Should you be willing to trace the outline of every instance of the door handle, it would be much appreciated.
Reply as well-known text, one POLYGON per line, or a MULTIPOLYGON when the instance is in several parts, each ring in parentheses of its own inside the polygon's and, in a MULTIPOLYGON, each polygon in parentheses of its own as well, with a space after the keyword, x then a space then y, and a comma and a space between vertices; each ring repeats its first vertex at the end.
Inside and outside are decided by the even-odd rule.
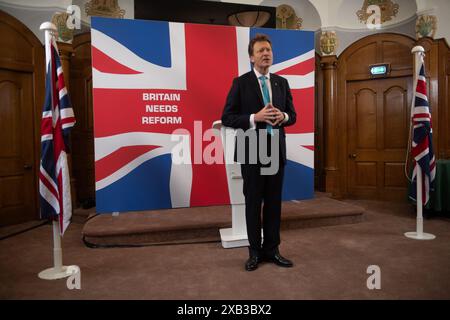
POLYGON ((349 158, 354 159, 357 157, 357 154, 353 153, 354 154, 349 154, 349 158))
POLYGON ((25 170, 29 170, 32 169, 32 165, 30 164, 25 164, 24 167, 25 170))

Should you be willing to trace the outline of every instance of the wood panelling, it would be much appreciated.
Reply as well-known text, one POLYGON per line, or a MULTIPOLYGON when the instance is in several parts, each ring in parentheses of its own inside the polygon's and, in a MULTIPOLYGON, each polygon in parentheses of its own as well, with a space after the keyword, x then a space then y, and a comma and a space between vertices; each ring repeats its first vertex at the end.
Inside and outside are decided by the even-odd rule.
POLYGON ((404 170, 404 163, 399 162, 393 163, 389 162, 385 162, 384 165, 384 185, 387 187, 393 187, 404 188, 405 171, 404 170))
POLYGON ((440 147, 437 154, 439 158, 446 159, 450 159, 450 48, 444 39, 437 40, 438 44, 437 48, 438 50, 438 70, 439 70, 437 82, 439 91, 438 96, 438 103, 440 111, 440 117, 438 120, 438 124, 440 132, 438 139, 440 147))
POLYGON ((377 45, 376 41, 371 43, 368 43, 360 47, 352 52, 348 58, 352 63, 348 64, 347 72, 349 79, 358 78, 358 76, 366 76, 368 72, 368 65, 376 63, 377 59, 377 45))
POLYGON ((314 178, 315 176, 314 185, 316 190, 323 191, 325 190, 324 156, 324 142, 323 101, 323 74, 322 70, 320 66, 320 57, 316 53, 315 66, 315 107, 314 144, 315 144, 314 148, 315 152, 314 161, 314 178))
MULTIPOLYGON (((362 88, 355 92, 348 96, 354 101, 350 102, 355 109, 356 110, 350 110, 355 113, 355 119, 348 124, 351 132, 355 134, 357 148, 376 148, 377 126, 377 93, 370 88, 362 88)), ((355 85, 359 87, 359 83, 355 85)))
POLYGON ((90 33, 75 36, 73 42, 73 50, 74 54, 71 60, 70 85, 70 89, 73 107, 77 120, 77 124, 72 131, 72 155, 73 175, 75 178, 78 201, 83 204, 91 203, 95 202, 94 149, 93 122, 92 85, 91 48, 90 33))
POLYGON ((381 199, 395 199, 399 200, 406 199, 407 180, 403 168, 407 149, 409 114, 409 108, 412 96, 412 77, 392 78, 349 82, 346 89, 348 98, 347 107, 347 116, 348 132, 347 149, 349 153, 347 160, 348 196, 381 199))
POLYGON ((442 138, 441 136, 442 141, 443 149, 440 154, 441 154, 443 158, 450 158, 450 49, 446 48, 447 53, 444 60, 446 65, 445 70, 445 80, 442 84, 444 88, 442 96, 442 100, 445 105, 444 112, 444 120, 440 124, 442 131, 442 138))
POLYGON ((450 52, 450 48, 444 39, 434 40, 430 38, 422 38, 416 44, 423 46, 425 50, 425 68, 428 87, 428 98, 432 114, 433 136, 433 145, 436 158, 441 159, 446 159, 450 158, 449 126, 450 118, 449 110, 450 104, 449 98, 450 92, 449 84, 450 52))
MULTIPOLYGON (((371 187, 371 192, 376 192, 377 182, 377 162, 359 162, 355 164, 354 171, 354 184, 365 189, 368 187, 371 187)), ((367 190, 361 190, 364 191, 369 191, 367 190)))
POLYGON ((23 30, 19 28, 11 28, 10 19, 4 21, 3 18, 0 22, 0 34, 2 35, 0 38, 0 61, 5 62, 10 62, 14 63, 23 64, 33 65, 33 51, 28 49, 24 51, 24 48, 28 48, 30 45, 26 35, 22 34, 23 30))
POLYGON ((408 136, 409 110, 412 94, 413 57, 410 52, 414 44, 414 40, 406 36, 396 34, 386 33, 369 36, 356 42, 345 50, 338 59, 337 78, 337 108, 339 112, 336 116, 337 128, 335 134, 337 147, 340 152, 337 155, 337 164, 336 193, 340 193, 343 197, 352 197, 397 200, 405 200, 407 180, 403 172, 408 136), (374 78, 369 71, 369 65, 378 63, 390 63, 392 72, 383 78, 374 78))
POLYGON ((321 58, 320 66, 323 73, 323 91, 319 93, 323 100, 323 132, 324 142, 323 140, 324 156, 323 171, 325 175, 324 183, 325 191, 331 193, 336 197, 340 197, 339 190, 337 187, 337 180, 338 168, 337 159, 338 147, 337 143, 338 139, 337 134, 337 115, 338 117, 336 96, 337 84, 337 56, 326 56, 321 58))
POLYGON ((0 205, 0 219, 1 225, 7 225, 34 219, 35 211, 34 207, 36 194, 34 190, 35 180, 32 169, 34 160, 33 145, 33 118, 29 115, 33 115, 32 90, 32 75, 30 74, 0 69, 0 97, 2 97, 2 107, 0 111, 0 131, 5 134, 0 135, 0 205))
POLYGON ((396 41, 397 42, 381 40, 381 60, 384 62, 390 63, 391 69, 395 71, 402 70, 410 70, 411 66, 411 53, 410 42, 405 43, 396 41))
POLYGON ((40 128, 41 111, 44 94, 44 51, 40 42, 29 29, 13 17, 4 12, 0 11, 0 70, 0 95, 1 99, 0 118, 0 173, 0 226, 19 223, 39 218, 37 201, 38 189, 37 177, 39 166, 40 128))
POLYGON ((384 108, 383 112, 384 116, 383 118, 384 124, 383 123, 384 135, 384 148, 389 149, 393 149, 404 148, 408 140, 409 121, 408 114, 409 114, 408 109, 409 108, 408 101, 408 92, 403 88, 399 86, 393 86, 388 88, 383 94, 383 106, 384 108))

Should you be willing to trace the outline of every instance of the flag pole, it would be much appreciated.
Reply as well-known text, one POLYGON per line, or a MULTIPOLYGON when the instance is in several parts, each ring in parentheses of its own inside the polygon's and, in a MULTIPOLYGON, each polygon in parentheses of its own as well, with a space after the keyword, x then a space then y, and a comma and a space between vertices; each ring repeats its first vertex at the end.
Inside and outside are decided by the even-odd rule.
MULTIPOLYGON (((59 221, 53 221, 53 257, 54 267, 46 269, 40 272, 38 275, 39 278, 47 280, 52 280, 64 278, 72 275, 74 271, 79 270, 78 266, 62 266, 62 256, 61 237, 59 221)), ((51 49, 50 44, 52 33, 57 30, 54 24, 50 22, 45 22, 40 25, 40 30, 44 30, 45 34, 45 43, 46 65, 46 69, 48 65, 51 58, 51 49)))
MULTIPOLYGON (((420 166, 418 162, 415 163, 416 177, 416 232, 406 232, 404 235, 409 238, 413 239, 422 240, 431 240, 435 238, 434 234, 424 233, 423 230, 423 210, 422 187, 422 171, 420 166)), ((413 89, 415 93, 417 84, 419 69, 425 50, 422 46, 415 46, 411 51, 414 55, 415 64, 414 73, 414 85, 413 89)), ((414 94, 412 99, 411 114, 411 122, 413 113, 412 111, 415 101, 414 94)))

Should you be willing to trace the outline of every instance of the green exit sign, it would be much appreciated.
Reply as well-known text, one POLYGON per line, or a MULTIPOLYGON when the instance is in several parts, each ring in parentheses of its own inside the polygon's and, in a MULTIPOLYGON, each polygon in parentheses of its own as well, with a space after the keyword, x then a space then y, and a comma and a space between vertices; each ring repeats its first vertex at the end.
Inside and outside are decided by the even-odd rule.
POLYGON ((388 74, 389 72, 389 64, 376 64, 378 65, 373 65, 369 66, 370 70, 370 74, 373 76, 384 76, 388 74))

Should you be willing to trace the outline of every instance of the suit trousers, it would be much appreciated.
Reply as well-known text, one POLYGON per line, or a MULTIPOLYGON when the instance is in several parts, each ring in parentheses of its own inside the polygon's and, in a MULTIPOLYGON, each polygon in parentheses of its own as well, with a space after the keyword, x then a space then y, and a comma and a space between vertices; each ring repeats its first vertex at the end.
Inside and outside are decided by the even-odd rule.
POLYGON ((282 196, 282 189, 284 173, 284 164, 280 163, 279 171, 273 175, 261 175, 261 164, 241 164, 241 169, 243 180, 243 191, 245 198, 245 208, 247 232, 249 243, 249 252, 251 256, 255 255, 257 256, 266 255, 271 256, 277 252, 280 241, 281 200, 282 196), (261 225, 262 223, 264 237, 263 244, 261 237, 261 225), (263 204, 262 217, 261 222, 261 207, 263 204))

